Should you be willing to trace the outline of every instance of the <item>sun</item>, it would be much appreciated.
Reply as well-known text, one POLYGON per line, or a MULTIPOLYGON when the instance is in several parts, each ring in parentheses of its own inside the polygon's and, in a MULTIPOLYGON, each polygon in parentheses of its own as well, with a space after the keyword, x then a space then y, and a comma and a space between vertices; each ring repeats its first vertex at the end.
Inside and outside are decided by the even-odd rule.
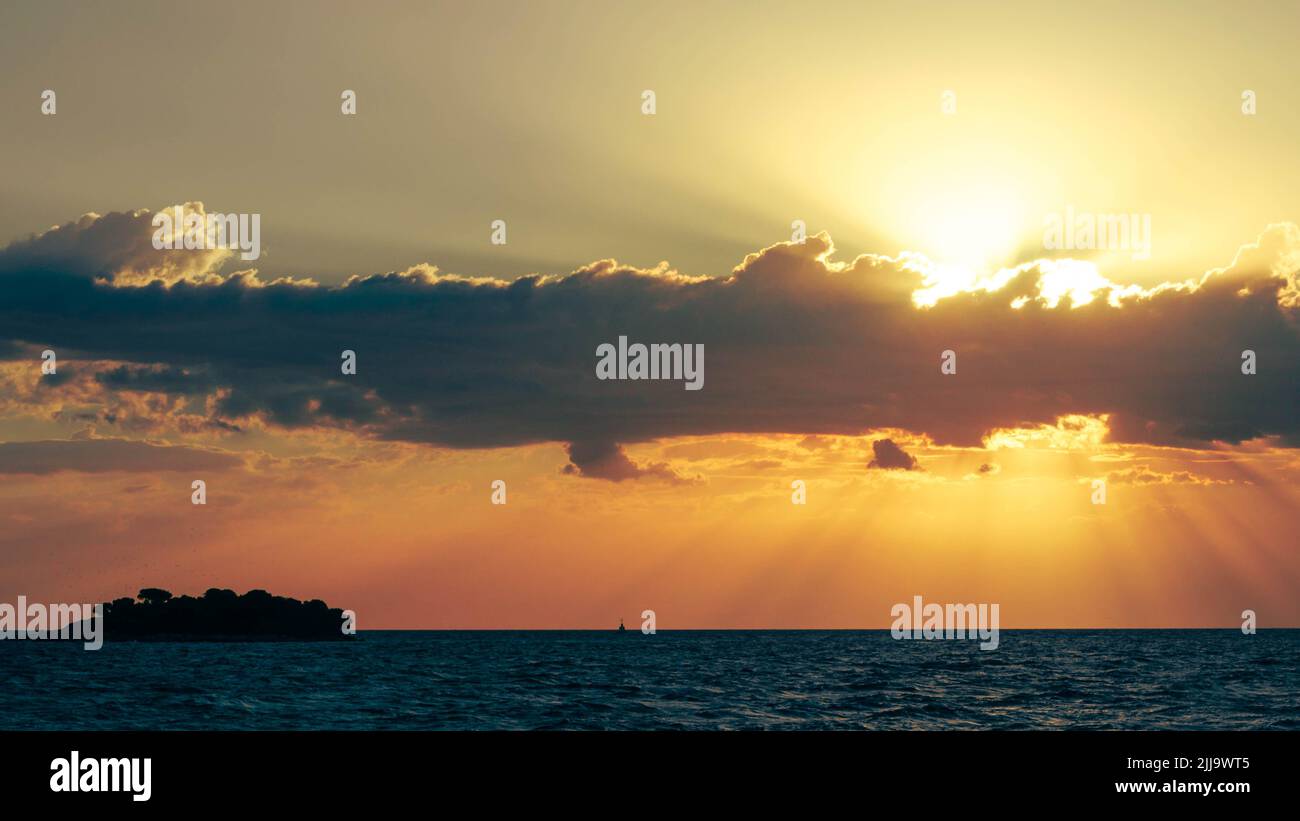
POLYGON ((911 249, 923 253, 939 264, 968 269, 973 273, 990 272, 1010 262, 1022 240, 1025 223, 1024 207, 1019 197, 1011 191, 991 185, 935 191, 918 198, 910 208, 908 223, 918 247, 911 249))

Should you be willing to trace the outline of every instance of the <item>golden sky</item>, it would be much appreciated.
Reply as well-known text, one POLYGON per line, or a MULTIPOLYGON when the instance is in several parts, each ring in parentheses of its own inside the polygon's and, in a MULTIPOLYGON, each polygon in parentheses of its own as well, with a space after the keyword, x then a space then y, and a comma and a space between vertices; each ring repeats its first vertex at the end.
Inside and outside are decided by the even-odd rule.
POLYGON ((1295 140, 1300 120, 1292 3, 869 4, 862 3, 557 3, 225 4, 219 7, 7 5, 0 17, 0 524, 0 599, 102 600, 154 586, 195 594, 209 587, 262 588, 356 610, 360 628, 604 628, 654 609, 659 628, 887 628, 896 601, 999 602, 1003 627, 1231 627, 1251 608, 1262 626, 1300 626, 1300 414, 1300 238, 1295 140), (152 214, 171 208, 261 215, 262 257, 153 248, 152 214), (705 346, 705 386, 597 380, 595 351, 618 338, 705 346), (1148 219, 1150 251, 1044 247, 1045 223, 1066 211, 1148 219), (340 114, 341 90, 357 91, 357 115, 340 114), (509 223, 507 245, 489 242, 493 219, 509 223), (339 373, 341 350, 357 351, 357 374, 339 373), (207 482, 207 505, 189 503, 193 479, 207 482), (40 113, 44 89, 57 91, 57 114, 40 113), (58 353, 58 373, 41 374, 44 349, 58 353), (492 481, 506 482, 508 503, 492 505, 492 481), (940 372, 944 350, 956 352, 956 374, 940 372))

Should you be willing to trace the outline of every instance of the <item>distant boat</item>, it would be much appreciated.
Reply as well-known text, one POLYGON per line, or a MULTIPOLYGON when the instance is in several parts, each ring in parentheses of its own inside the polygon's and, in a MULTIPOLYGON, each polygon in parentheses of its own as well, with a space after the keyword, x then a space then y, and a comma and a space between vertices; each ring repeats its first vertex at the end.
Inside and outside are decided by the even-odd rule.
POLYGON ((626 630, 625 626, 623 622, 623 619, 620 619, 620 624, 618 630, 620 632, 625 632, 626 630))

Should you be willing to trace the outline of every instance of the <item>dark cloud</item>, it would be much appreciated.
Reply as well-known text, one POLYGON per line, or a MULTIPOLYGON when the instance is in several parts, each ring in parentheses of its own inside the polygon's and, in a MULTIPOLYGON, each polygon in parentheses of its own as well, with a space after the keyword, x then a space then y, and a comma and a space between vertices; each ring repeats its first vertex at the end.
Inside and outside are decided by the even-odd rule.
POLYGON ((181 446, 161 446, 143 442, 111 439, 74 439, 0 443, 0 474, 48 474, 63 471, 99 473, 115 471, 134 472, 218 470, 232 468, 242 463, 238 457, 229 454, 181 446))
POLYGON ((867 256, 835 265, 828 237, 811 237, 802 245, 780 244, 751 255, 727 277, 693 278, 599 261, 564 277, 524 277, 512 282, 446 276, 424 265, 402 273, 355 277, 338 288, 291 282, 262 283, 253 272, 217 277, 215 257, 152 250, 148 212, 84 219, 0 250, 0 352, 19 350, 18 343, 52 348, 70 358, 132 363, 101 378, 103 389, 210 394, 213 422, 234 427, 253 415, 284 427, 332 426, 379 438, 461 447, 495 447, 548 441, 569 442, 573 472, 617 480, 658 473, 630 462, 617 445, 675 435, 766 432, 855 435, 885 426, 926 433, 940 444, 974 445, 992 428, 1051 423, 1064 413, 1109 414, 1113 441, 1192 445, 1274 436, 1290 446, 1300 445, 1300 332, 1297 328, 1300 230, 1275 225, 1226 268, 1185 289, 1166 288, 1110 305, 1107 292, 1079 308, 1036 300, 1053 263, 1026 266, 1000 291, 959 294, 920 310, 910 300, 925 276, 915 260, 867 256), (705 388, 687 392, 680 381, 600 381, 595 377, 596 348, 622 335, 634 342, 701 343, 705 350, 705 388), (357 351, 357 375, 340 374, 341 351, 357 351), (1258 374, 1240 374, 1242 350, 1257 352, 1258 374), (940 354, 956 351, 957 374, 940 374, 940 354), (1030 299, 1018 311, 1009 304, 1016 295, 1030 299))
POLYGON ((651 477, 675 483, 685 481, 664 463, 654 463, 644 466, 637 465, 625 454, 620 446, 614 443, 602 441, 583 441, 569 444, 567 450, 571 462, 563 468, 565 473, 614 481, 651 477))
POLYGON ((917 468, 916 460, 890 439, 886 438, 872 442, 873 458, 868 464, 868 468, 907 470, 913 470, 917 468))
POLYGON ((121 366, 95 374, 96 381, 111 389, 187 395, 203 393, 213 390, 216 386, 211 380, 195 374, 184 368, 166 366, 156 367, 121 366))

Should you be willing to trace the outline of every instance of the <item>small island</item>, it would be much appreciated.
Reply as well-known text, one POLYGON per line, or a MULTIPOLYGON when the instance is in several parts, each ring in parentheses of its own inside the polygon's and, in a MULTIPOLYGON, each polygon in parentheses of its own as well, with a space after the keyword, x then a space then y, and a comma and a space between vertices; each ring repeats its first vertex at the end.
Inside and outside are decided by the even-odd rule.
POLYGON ((317 599, 304 602, 291 598, 273 595, 262 589, 250 590, 241 596, 230 589, 210 588, 199 598, 184 595, 176 597, 161 588, 144 588, 136 599, 120 598, 104 605, 103 632, 106 641, 321 641, 354 639, 354 635, 344 634, 344 611, 317 599))

